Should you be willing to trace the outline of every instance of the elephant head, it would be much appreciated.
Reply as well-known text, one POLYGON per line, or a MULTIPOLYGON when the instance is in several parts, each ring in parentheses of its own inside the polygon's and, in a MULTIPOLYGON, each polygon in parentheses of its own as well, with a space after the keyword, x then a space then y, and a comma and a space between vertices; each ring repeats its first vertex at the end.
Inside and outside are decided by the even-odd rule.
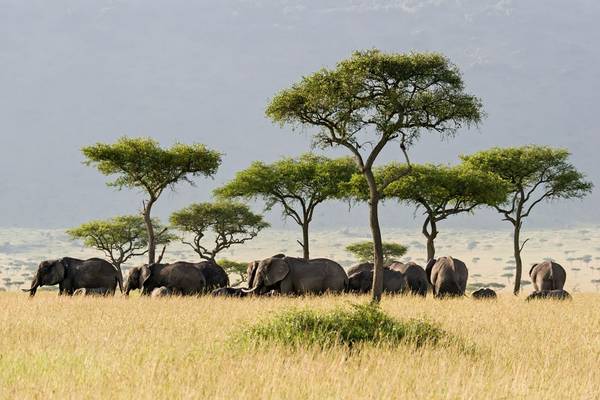
POLYGON ((138 289, 143 289, 144 282, 148 279, 151 273, 150 268, 146 265, 144 265, 139 267, 135 267, 130 270, 128 277, 125 283, 125 295, 128 296, 130 291, 138 289))
POLYGON ((252 286, 250 286, 246 293, 254 293, 261 294, 267 291, 267 288, 276 285, 286 278, 290 271, 290 267, 287 258, 277 255, 259 262, 255 266, 253 276, 251 279, 252 286))
POLYGON ((49 260, 41 262, 35 275, 32 281, 30 289, 23 289, 23 291, 30 293, 30 296, 34 296, 38 287, 46 285, 55 285, 61 282, 65 279, 66 271, 66 266, 62 259, 57 260, 49 260))
POLYGON ((348 289, 350 292, 367 293, 370 289, 372 285, 373 272, 364 270, 355 273, 348 277, 348 289))

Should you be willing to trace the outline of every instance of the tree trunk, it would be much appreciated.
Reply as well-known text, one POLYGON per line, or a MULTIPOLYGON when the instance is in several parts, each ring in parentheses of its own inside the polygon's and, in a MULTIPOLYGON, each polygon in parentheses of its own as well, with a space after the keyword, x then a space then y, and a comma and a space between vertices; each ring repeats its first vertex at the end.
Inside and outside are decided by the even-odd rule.
POLYGON ((514 295, 518 295, 520 291, 520 285, 522 274, 522 262, 521 255, 520 234, 521 222, 519 218, 514 225, 514 230, 513 241, 515 262, 516 264, 514 289, 513 290, 514 295))
POLYGON ((370 225, 372 233, 374 250, 374 268, 372 292, 372 301, 375 303, 379 303, 381 299, 383 290, 383 249, 381 233, 378 217, 378 211, 379 195, 374 176, 370 168, 363 171, 369 187, 370 196, 369 201, 369 207, 370 225))
POLYGON ((310 259, 309 250, 309 222, 305 221, 302 226, 303 240, 302 249, 303 247, 303 258, 308 261, 310 259))
POLYGON ((151 218, 151 210, 155 200, 150 200, 144 205, 143 215, 146 226, 148 239, 148 261, 149 265, 154 264, 156 259, 156 241, 154 229, 151 218))
POLYGON ((427 262, 435 257, 435 248, 434 241, 438 233, 436 223, 432 217, 428 217, 425 222, 423 226, 423 230, 422 231, 427 240, 427 262), (427 228, 429 224, 431 226, 431 230, 429 232, 427 228))

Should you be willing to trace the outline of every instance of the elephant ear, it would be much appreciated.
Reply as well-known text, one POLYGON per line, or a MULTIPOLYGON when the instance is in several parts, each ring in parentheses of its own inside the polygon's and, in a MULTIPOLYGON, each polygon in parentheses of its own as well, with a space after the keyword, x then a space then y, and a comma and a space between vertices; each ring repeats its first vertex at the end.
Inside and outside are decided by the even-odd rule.
POLYGON ((538 264, 536 263, 534 263, 529 271, 529 275, 532 279, 532 276, 531 276, 534 269, 538 264))
POLYGON ((264 279, 265 285, 270 286, 275 284, 283 280, 289 274, 290 270, 289 264, 286 259, 280 258, 271 259, 271 260, 267 267, 266 273, 264 279))
POLYGON ((371 271, 363 271, 360 273, 361 277, 361 281, 360 279, 361 285, 361 291, 366 293, 370 291, 372 287, 373 283, 373 272, 371 271))
POLYGON ((428 261, 428 262, 425 269, 427 277, 429 284, 433 285, 432 281, 431 280, 432 269, 435 264, 438 261, 434 258, 433 258, 428 261))
POLYGON ((52 276, 50 280, 52 282, 57 283, 63 281, 65 278, 67 270, 66 262, 62 259, 60 259, 53 263, 52 268, 52 276))

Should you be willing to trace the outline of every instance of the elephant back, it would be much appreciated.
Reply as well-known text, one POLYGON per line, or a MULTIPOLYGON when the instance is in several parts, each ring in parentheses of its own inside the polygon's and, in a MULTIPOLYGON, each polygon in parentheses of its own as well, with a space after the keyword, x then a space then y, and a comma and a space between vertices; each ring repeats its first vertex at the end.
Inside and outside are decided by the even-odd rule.
POLYGON ((346 271, 347 275, 350 276, 356 274, 356 273, 366 271, 366 272, 373 271, 374 267, 374 264, 369 262, 365 262, 361 263, 355 264, 349 267, 346 271))

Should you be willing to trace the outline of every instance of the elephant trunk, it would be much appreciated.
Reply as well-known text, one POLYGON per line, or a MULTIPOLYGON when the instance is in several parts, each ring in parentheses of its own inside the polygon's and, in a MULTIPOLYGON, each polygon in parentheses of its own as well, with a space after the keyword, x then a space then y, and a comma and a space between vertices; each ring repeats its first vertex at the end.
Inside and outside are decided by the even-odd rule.
POLYGON ((31 284, 31 285, 30 289, 21 289, 25 292, 29 292, 31 297, 35 296, 37 289, 39 286, 38 282, 37 277, 35 277, 31 284))

